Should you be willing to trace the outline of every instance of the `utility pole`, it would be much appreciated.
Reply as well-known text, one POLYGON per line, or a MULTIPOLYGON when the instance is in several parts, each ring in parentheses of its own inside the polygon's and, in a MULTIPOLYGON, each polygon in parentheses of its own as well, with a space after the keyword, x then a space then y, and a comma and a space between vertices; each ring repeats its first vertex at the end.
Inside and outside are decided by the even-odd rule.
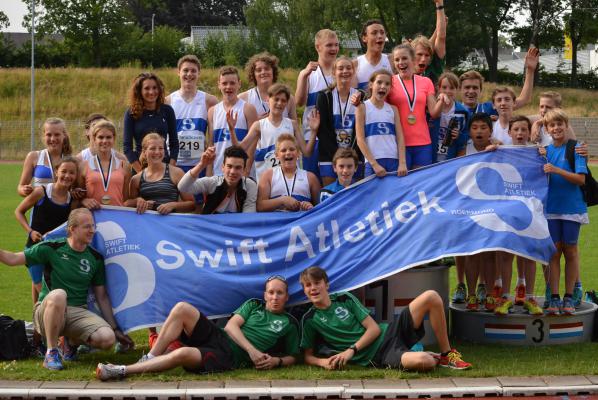
POLYGON ((35 69, 34 65, 35 45, 35 0, 31 0, 31 66, 31 86, 30 90, 31 104, 31 122, 30 145, 30 150, 33 151, 35 146, 35 69))

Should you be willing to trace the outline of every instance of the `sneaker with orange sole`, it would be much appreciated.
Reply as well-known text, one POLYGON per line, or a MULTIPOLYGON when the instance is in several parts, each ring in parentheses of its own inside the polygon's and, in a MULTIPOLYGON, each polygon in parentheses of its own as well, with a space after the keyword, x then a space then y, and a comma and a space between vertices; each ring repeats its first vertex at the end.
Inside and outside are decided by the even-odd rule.
POLYGON ((478 306, 477 297, 474 295, 470 295, 469 297, 468 295, 466 309, 469 311, 478 311, 478 306))
POLYGON ((515 305, 523 305, 526 299, 526 286, 522 284, 516 286, 515 293, 515 305))
POLYGON ((468 369, 472 367, 472 364, 464 361, 460 353, 456 349, 451 349, 446 356, 441 355, 439 361, 438 366, 445 367, 453 369, 462 370, 468 369))

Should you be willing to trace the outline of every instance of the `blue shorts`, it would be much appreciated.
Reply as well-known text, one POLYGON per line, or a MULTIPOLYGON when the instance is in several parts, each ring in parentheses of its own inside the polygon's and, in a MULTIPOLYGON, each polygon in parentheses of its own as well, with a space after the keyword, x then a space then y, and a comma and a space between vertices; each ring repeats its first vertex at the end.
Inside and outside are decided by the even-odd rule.
MULTIPOLYGON (((331 162, 321 162, 317 165, 319 165, 319 172, 321 177, 330 177, 336 179, 338 178, 336 173, 335 173, 331 162)), ((353 177, 353 182, 356 182, 362 179, 364 175, 364 164, 361 162, 359 162, 356 170, 353 177)))
MULTIPOLYGON (((384 167, 387 172, 392 172, 398 170, 399 160, 392 158, 383 158, 375 160, 383 167, 384 167)), ((366 162, 365 165, 364 178, 371 175, 375 175, 375 172, 373 168, 370 163, 366 162)))
POLYGON ((27 266, 31 279, 34 284, 38 284, 42 282, 42 278, 44 269, 44 265, 42 264, 38 264, 29 266, 27 266))
MULTIPOLYGON (((201 193, 194 195, 194 196, 196 204, 203 204, 204 198, 202 193, 201 193)), ((177 166, 182 169, 184 173, 186 173, 195 166, 177 166)), ((205 177, 206 172, 205 168, 198 176, 198 178, 205 177)))
POLYGON ((559 243, 570 245, 576 245, 578 242, 581 224, 577 222, 568 220, 558 219, 548 219, 548 226, 551 237, 554 243, 559 243))
POLYGON ((420 167, 430 165, 433 163, 433 152, 432 143, 427 145, 415 146, 406 146, 406 159, 407 169, 410 170, 415 166, 420 167))
POLYGON ((313 151, 312 155, 309 157, 302 156, 302 169, 314 173, 320 181, 320 173, 318 165, 318 161, 319 149, 318 141, 316 141, 313 151))

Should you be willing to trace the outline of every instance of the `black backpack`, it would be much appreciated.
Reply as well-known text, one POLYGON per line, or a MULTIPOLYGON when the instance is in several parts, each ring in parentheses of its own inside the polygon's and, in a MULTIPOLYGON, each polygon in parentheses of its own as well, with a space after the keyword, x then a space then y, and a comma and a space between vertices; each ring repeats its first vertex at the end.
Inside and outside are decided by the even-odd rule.
MULTIPOLYGON (((584 200, 588 206, 593 206, 598 204, 598 183, 593 177, 590 169, 586 161, 587 172, 588 170, 587 176, 586 174, 585 184, 580 187, 582 191, 584 200)), ((573 172, 575 171, 575 146, 577 143, 577 141, 570 139, 566 144, 566 157, 573 172)))
POLYGON ((25 324, 23 320, 17 320, 5 315, 0 315, 0 360, 14 360, 28 357, 31 353, 31 348, 26 336, 25 324))

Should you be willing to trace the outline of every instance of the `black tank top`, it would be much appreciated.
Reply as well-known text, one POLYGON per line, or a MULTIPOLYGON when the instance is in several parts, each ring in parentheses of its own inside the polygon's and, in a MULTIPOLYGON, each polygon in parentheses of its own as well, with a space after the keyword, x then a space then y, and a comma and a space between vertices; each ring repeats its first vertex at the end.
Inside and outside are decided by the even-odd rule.
MULTIPOLYGON (((30 227, 34 230, 42 234, 42 235, 54 229, 67 221, 71 208, 72 198, 68 195, 66 204, 57 204, 51 199, 52 195, 53 184, 50 184, 46 187, 42 187, 44 191, 44 197, 39 200, 34 207, 31 214, 30 227)), ((30 247, 35 244, 29 237, 26 246, 26 247, 30 247)))
POLYGON ((179 193, 177 186, 171 181, 169 170, 169 164, 166 164, 163 176, 160 180, 153 182, 145 181, 145 170, 142 172, 139 189, 139 196, 147 201, 153 200, 155 203, 155 207, 165 203, 178 201, 179 193))

